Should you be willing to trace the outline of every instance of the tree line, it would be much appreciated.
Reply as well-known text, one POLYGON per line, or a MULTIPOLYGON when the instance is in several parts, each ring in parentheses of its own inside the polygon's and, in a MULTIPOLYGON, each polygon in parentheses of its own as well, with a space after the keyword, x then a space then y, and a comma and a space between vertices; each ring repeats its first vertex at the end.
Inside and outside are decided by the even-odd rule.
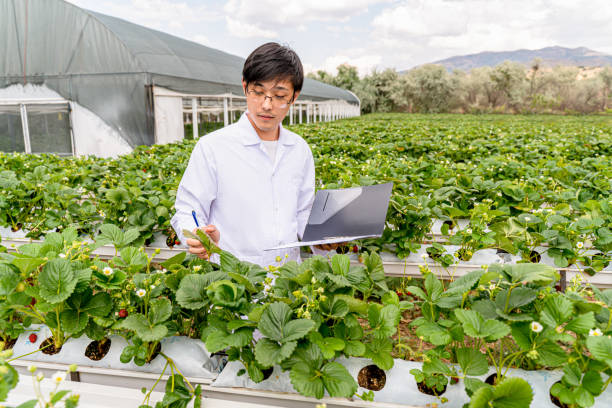
POLYGON ((336 75, 320 70, 315 73, 309 73, 308 77, 352 91, 360 98, 362 113, 399 111, 403 112, 434 113, 450 112, 467 113, 580 113, 612 112, 612 67, 605 67, 588 75, 580 67, 560 66, 545 69, 540 60, 535 60, 528 66, 508 61, 493 67, 475 68, 468 72, 457 70, 450 72, 443 66, 431 64, 421 66, 402 73, 393 69, 375 70, 360 79, 356 66, 345 64, 338 66, 336 75))

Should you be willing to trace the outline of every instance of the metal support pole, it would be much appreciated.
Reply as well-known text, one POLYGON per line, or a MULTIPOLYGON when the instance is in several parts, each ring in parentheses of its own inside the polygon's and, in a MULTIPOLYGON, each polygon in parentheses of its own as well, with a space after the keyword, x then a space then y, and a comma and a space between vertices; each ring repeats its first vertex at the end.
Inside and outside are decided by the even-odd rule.
POLYGON ((25 153, 32 153, 31 148, 29 132, 29 127, 27 115, 27 110, 25 104, 21 104, 20 107, 21 118, 23 135, 24 141, 24 147, 25 153))
POLYGON ((192 98, 191 102, 192 108, 192 130, 193 140, 197 140, 199 136, 198 127, 198 113, 197 98, 192 98))
POLYGON ((300 104, 299 111, 299 124, 302 124, 303 119, 302 112, 302 107, 300 104))
POLYGON ((223 99, 223 103, 224 121, 224 126, 228 126, 229 123, 228 118, 228 102, 226 97, 224 97, 223 99))
POLYGON ((290 107, 289 112, 289 124, 292 125, 293 125, 294 119, 294 107, 293 103, 290 107))

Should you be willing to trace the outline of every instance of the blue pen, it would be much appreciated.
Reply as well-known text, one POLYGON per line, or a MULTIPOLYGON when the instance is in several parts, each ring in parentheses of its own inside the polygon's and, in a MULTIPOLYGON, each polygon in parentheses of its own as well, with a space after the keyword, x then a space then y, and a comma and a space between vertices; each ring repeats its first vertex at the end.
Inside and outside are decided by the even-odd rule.
POLYGON ((192 210, 192 215, 196 225, 196 227, 199 227, 199 224, 197 219, 195 210, 192 210))

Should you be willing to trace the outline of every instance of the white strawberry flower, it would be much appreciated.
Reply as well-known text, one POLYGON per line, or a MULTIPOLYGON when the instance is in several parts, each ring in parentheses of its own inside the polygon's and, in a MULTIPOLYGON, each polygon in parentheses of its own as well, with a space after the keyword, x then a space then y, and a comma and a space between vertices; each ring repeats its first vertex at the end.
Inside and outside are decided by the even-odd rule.
POLYGON ((589 336, 601 336, 603 335, 602 331, 598 328, 594 328, 596 329, 590 329, 589 332, 589 336))
POLYGON ((582 249, 584 247, 584 243, 582 242, 578 242, 577 241, 576 246, 578 249, 582 249))
POLYGON ((136 295, 141 298, 145 296, 146 295, 146 291, 143 289, 140 289, 136 290, 136 295))
POLYGON ((58 371, 53 374, 52 378, 56 384, 58 384, 65 380, 66 373, 64 372, 58 371))
POLYGON ((61 258, 66 258, 66 254, 62 253, 61 253, 57 255, 61 258))
POLYGON ((531 330, 536 333, 540 333, 543 329, 543 327, 539 322, 535 321, 533 321, 530 325, 531 330))
POLYGON ((112 268, 107 266, 103 270, 103 274, 106 276, 111 276, 113 274, 113 270, 112 268))
POLYGON ((150 289, 152 290, 155 289, 156 286, 154 285, 150 285, 150 289))
POLYGON ((467 228, 466 231, 467 234, 472 234, 472 229, 471 228, 467 228))
POLYGON ((197 265, 195 266, 194 266, 193 270, 196 272, 200 271, 202 267, 201 265, 197 265))

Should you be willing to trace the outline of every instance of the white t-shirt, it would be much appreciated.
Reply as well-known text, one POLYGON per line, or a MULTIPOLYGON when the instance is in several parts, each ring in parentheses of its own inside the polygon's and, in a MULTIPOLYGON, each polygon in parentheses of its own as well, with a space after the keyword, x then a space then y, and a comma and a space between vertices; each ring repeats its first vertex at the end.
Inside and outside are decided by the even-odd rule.
POLYGON ((271 161, 274 162, 276 154, 277 146, 278 142, 277 140, 271 141, 266 141, 262 140, 263 147, 264 147, 271 161))
POLYGON ((196 227, 191 212, 195 210, 200 226, 215 224, 220 232, 220 247, 232 253, 240 259, 263 266, 280 265, 275 260, 278 255, 284 260, 299 260, 299 248, 268 251, 264 249, 292 242, 301 237, 306 225, 314 197, 315 173, 313 156, 308 145, 299 135, 280 127, 273 160, 269 152, 244 113, 238 122, 202 137, 195 146, 184 174, 177 190, 175 206, 176 213, 170 222, 184 244, 183 228, 191 231, 196 227))

